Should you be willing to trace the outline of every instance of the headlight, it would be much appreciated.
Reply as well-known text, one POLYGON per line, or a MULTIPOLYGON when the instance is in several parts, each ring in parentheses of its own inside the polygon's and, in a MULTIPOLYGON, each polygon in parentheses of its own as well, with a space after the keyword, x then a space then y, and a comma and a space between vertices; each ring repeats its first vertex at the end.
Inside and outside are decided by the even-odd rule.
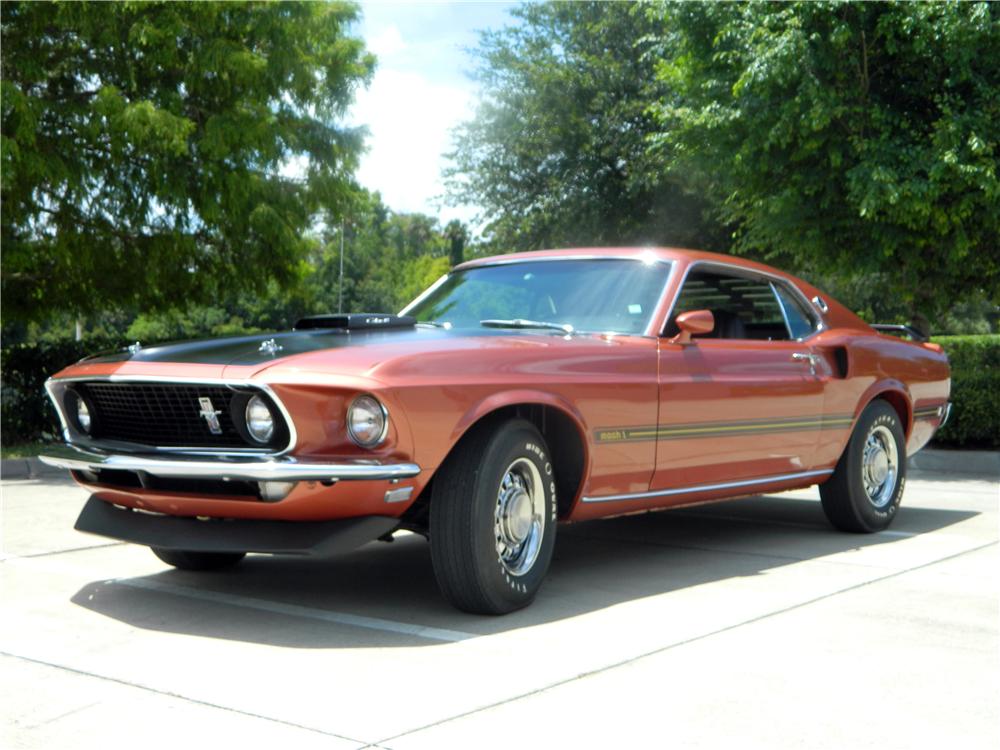
POLYGON ((65 391, 63 398, 63 412, 69 424, 75 431, 89 436, 93 432, 95 419, 91 413, 85 400, 77 390, 70 388, 65 391))
POLYGON ((372 448, 381 443, 386 437, 388 426, 388 418, 386 410, 378 400, 371 396, 365 395, 356 398, 350 405, 347 415, 347 429, 351 440, 361 447, 372 448))
POLYGON ((82 398, 76 397, 76 406, 77 422, 81 428, 85 433, 89 434, 91 430, 91 416, 88 408, 85 402, 82 398))
POLYGON ((275 433, 275 424, 273 416, 265 400, 259 395, 254 395, 247 404, 245 412, 247 431, 254 440, 263 444, 269 442, 275 433))

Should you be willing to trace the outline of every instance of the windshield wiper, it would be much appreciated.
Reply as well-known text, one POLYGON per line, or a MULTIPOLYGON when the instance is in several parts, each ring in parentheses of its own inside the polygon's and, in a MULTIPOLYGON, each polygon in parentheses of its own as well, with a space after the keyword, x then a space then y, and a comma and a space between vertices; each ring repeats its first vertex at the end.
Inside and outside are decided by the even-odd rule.
POLYGON ((558 323, 525 319, 489 319, 480 321, 481 326, 493 328, 536 328, 557 330, 567 333, 571 333, 575 330, 571 324, 565 323, 558 323))
POLYGON ((419 321, 415 324, 418 326, 425 326, 437 328, 448 329, 452 329, 452 323, 445 321, 446 322, 432 321, 419 321))

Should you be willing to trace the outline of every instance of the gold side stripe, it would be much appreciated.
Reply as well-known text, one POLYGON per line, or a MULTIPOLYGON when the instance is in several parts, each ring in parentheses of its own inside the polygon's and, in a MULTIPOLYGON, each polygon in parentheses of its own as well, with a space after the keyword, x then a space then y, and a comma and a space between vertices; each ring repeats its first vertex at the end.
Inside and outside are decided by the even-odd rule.
POLYGON ((800 431, 850 426, 854 420, 853 415, 839 415, 830 417, 821 417, 787 418, 769 421, 751 420, 728 423, 711 423, 680 425, 669 427, 644 426, 635 428, 624 427, 599 429, 594 432, 597 442, 613 442, 636 441, 655 439, 674 439, 682 437, 710 437, 746 434, 762 434, 795 431, 800 431))
POLYGON ((824 426, 832 426, 840 424, 840 420, 807 420, 809 421, 789 422, 755 425, 737 425, 721 427, 663 429, 656 431, 659 436, 675 434, 723 433, 733 431, 769 430, 799 427, 824 426))

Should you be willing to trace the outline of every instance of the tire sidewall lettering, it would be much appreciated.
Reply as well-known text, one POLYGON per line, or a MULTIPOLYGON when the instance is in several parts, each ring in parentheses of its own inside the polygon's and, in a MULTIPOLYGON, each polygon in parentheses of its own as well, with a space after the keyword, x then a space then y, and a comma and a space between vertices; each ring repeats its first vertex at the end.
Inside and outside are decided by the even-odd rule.
MULTIPOLYGON (((543 531, 542 545, 552 544, 551 538, 557 518, 556 488, 554 480, 554 470, 546 452, 543 448, 532 441, 526 441, 523 445, 523 453, 517 451, 509 457, 511 461, 521 457, 526 458, 534 463, 542 475, 543 479, 541 490, 545 496, 549 511, 549 519, 543 531)), ((521 576, 513 576, 503 564, 498 551, 494 559, 502 579, 514 594, 523 595, 528 594, 529 586, 525 583, 525 579, 532 579, 537 575, 539 561, 529 570, 521 576)))
POLYGON ((884 413, 879 415, 872 420, 864 432, 865 440, 859 444, 858 469, 856 480, 860 489, 861 497, 864 498, 863 512, 881 527, 887 525, 897 513, 905 485, 905 464, 906 458, 905 440, 898 439, 902 431, 898 418, 893 414, 884 413), (889 503, 883 508, 878 508, 873 504, 865 491, 862 477, 863 455, 865 442, 874 429, 880 426, 888 428, 895 441, 900 464, 892 497, 889 503))

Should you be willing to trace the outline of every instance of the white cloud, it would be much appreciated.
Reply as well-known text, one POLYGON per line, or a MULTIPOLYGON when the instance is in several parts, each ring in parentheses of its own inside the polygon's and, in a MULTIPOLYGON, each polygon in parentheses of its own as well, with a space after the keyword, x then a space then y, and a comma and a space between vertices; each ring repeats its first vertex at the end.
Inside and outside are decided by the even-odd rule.
POLYGON ((472 117, 479 86, 466 75, 473 63, 466 50, 478 43, 477 29, 494 27, 508 22, 509 3, 364 2, 360 31, 368 49, 377 56, 377 67, 369 89, 359 92, 349 115, 349 124, 368 126, 367 153, 362 156, 357 178, 368 189, 380 192, 387 207, 400 212, 419 212, 438 217, 443 223, 456 218, 473 225, 477 208, 470 206, 444 206, 442 171, 448 164, 443 155, 453 149, 451 131, 463 121, 472 117))
POLYGON ((394 24, 386 27, 372 37, 366 40, 366 45, 369 51, 376 55, 380 60, 384 58, 390 57, 404 50, 407 46, 398 27, 394 24))
POLYGON ((369 127, 368 151, 362 158, 357 177, 363 186, 381 193, 386 204, 395 211, 420 212, 440 216, 444 222, 455 217, 468 221, 474 212, 471 208, 441 207, 439 199, 444 193, 441 171, 445 163, 444 154, 452 149, 451 130, 461 121, 471 116, 474 98, 471 85, 467 88, 433 82, 418 72, 386 67, 377 70, 370 88, 359 93, 351 114, 352 121, 369 127))

